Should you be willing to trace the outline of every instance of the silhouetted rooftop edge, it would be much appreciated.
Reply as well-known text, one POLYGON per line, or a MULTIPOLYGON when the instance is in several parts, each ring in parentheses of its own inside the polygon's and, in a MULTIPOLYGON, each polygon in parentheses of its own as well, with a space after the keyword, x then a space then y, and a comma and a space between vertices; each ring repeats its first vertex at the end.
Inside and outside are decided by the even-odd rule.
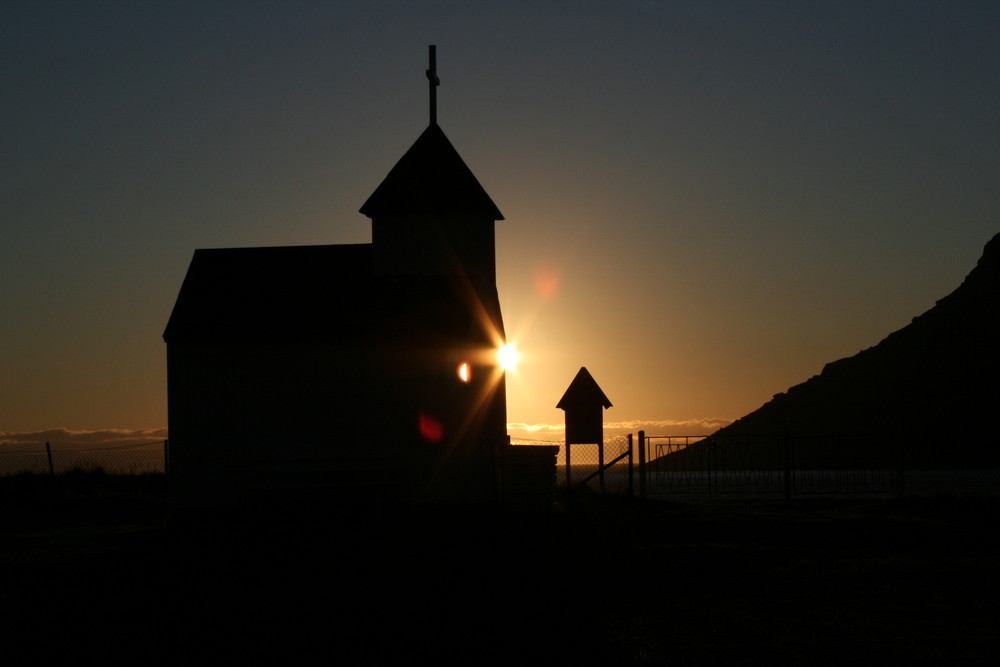
POLYGON ((599 404, 606 409, 612 406, 611 402, 586 368, 582 366, 555 408, 565 410, 569 407, 577 405, 599 404))
POLYGON ((334 245, 206 249, 196 250, 163 336, 168 342, 184 340, 313 339, 375 345, 390 341, 411 346, 454 344, 458 341, 478 340, 484 345, 492 345, 491 331, 477 316, 485 310, 494 329, 502 330, 502 320, 498 308, 482 302, 474 295, 492 286, 473 284, 474 279, 464 276, 408 276, 404 278, 372 275, 372 244, 334 245), (401 340, 398 334, 402 329, 408 332, 401 340))
POLYGON ((492 220, 504 220, 502 214, 437 124, 430 124, 400 159, 360 209, 361 213, 369 217, 386 216, 465 214, 487 217, 492 220))

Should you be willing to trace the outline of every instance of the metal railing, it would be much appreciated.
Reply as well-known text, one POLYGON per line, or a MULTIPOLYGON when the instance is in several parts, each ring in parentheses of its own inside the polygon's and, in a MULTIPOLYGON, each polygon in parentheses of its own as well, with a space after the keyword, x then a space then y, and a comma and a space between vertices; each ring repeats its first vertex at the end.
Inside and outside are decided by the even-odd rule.
POLYGON ((648 495, 746 495, 785 497, 815 495, 860 495, 887 496, 901 493, 903 486, 902 472, 894 446, 875 436, 860 435, 816 436, 771 435, 647 436, 640 431, 641 493, 648 495))

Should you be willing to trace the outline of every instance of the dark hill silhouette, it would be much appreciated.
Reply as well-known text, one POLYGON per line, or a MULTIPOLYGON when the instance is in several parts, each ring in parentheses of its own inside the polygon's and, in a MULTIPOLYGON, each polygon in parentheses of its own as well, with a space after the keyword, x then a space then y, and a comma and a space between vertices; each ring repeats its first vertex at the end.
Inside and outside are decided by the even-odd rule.
POLYGON ((981 259, 958 288, 912 322, 875 345, 851 357, 828 363, 820 374, 775 396, 771 401, 716 433, 719 437, 788 433, 798 436, 860 434, 876 437, 876 446, 884 455, 898 447, 903 465, 925 467, 997 466, 1000 460, 995 418, 1000 401, 1000 315, 1000 233, 987 242, 981 259))

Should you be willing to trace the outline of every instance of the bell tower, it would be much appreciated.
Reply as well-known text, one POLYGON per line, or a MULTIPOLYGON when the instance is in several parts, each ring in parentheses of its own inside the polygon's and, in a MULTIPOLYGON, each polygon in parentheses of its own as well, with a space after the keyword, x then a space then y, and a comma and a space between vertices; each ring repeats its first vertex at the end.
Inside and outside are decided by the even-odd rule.
POLYGON ((494 222, 504 217, 437 124, 436 90, 439 84, 436 68, 435 46, 430 48, 430 68, 426 71, 430 90, 430 121, 428 126, 362 206, 360 212, 372 219, 373 271, 379 276, 465 276, 476 284, 496 286, 494 222))

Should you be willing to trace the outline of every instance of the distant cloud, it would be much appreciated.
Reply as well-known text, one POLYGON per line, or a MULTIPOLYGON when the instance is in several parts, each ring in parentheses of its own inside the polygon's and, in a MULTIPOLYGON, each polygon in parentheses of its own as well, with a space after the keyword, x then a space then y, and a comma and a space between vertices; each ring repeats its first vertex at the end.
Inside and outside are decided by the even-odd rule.
MULTIPOLYGON (((608 422, 604 423, 605 434, 609 436, 623 435, 644 430, 650 435, 708 435, 729 424, 734 420, 725 418, 703 418, 684 420, 641 420, 608 422)), ((513 422, 507 424, 508 433, 513 439, 563 441, 565 428, 565 424, 530 424, 513 422)))
POLYGON ((664 420, 605 422, 605 429, 629 432, 643 430, 648 432, 657 431, 671 431, 667 434, 695 435, 708 434, 732 423, 733 419, 721 418, 703 418, 699 419, 679 420, 664 420))
MULTIPOLYGON (((98 449, 139 445, 148 443, 158 444, 168 437, 167 427, 147 429, 131 429, 75 430, 60 428, 39 431, 17 432, 0 432, 0 447, 8 451, 19 448, 34 450, 44 447, 45 441, 58 449, 98 449)), ((718 418, 704 418, 685 420, 643 420, 604 422, 605 435, 616 436, 645 430, 649 435, 707 435, 731 423, 732 419, 718 418)), ((560 442, 564 439, 565 424, 530 423, 512 422, 507 424, 508 433, 514 440, 532 440, 560 442)))
POLYGON ((148 429, 136 429, 72 430, 64 428, 25 432, 0 432, 0 447, 9 450, 21 447, 33 449, 44 446, 47 441, 55 448, 68 449, 97 449, 128 446, 149 443, 159 443, 167 438, 167 427, 148 429))
POLYGON ((508 423, 507 426, 508 430, 514 430, 528 432, 557 432, 561 433, 564 429, 564 424, 559 424, 555 425, 549 424, 537 424, 515 423, 508 423))

